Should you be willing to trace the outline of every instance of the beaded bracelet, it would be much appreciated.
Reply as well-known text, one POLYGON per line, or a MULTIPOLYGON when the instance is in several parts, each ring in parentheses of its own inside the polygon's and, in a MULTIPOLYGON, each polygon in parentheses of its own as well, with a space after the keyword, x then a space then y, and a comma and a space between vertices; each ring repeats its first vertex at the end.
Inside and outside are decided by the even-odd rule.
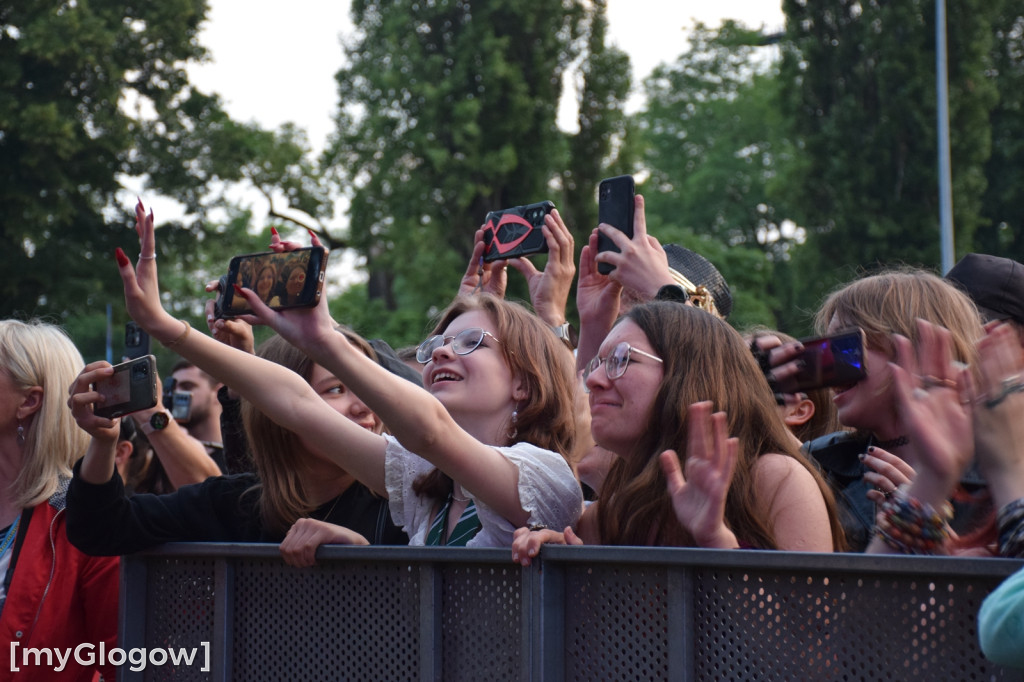
POLYGON ((938 510, 907 495, 903 488, 899 488, 886 500, 878 514, 876 532, 891 548, 906 554, 935 554, 939 552, 951 533, 948 521, 952 518, 953 512, 951 505, 947 502, 938 510))
POLYGON ((1019 558, 1024 557, 1024 498, 1020 498, 1003 506, 997 513, 996 520, 999 531, 998 539, 1001 556, 1019 558))

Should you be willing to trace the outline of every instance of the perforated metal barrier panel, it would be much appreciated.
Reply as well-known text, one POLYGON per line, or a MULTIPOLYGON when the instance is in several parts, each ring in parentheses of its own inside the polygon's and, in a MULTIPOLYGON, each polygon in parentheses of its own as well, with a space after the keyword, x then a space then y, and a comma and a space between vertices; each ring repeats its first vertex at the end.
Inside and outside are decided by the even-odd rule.
POLYGON ((1024 680, 1024 671, 1004 669, 984 659, 977 643, 976 616, 982 600, 1002 579, 1024 565, 1020 561, 636 548, 545 547, 542 559, 526 570, 511 563, 508 551, 424 548, 323 548, 317 568, 293 569, 282 564, 275 546, 188 544, 126 558, 122 566, 122 648, 186 648, 208 643, 209 667, 196 658, 190 665, 151 665, 141 672, 120 668, 121 680, 298 680, 603 680, 844 680, 1024 680))

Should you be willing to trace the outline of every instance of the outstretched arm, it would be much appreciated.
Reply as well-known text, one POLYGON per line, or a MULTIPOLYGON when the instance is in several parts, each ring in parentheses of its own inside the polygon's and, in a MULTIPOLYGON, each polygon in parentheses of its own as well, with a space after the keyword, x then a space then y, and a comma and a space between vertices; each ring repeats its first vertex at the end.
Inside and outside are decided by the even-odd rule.
POLYGON ((367 357, 333 329, 325 301, 312 310, 272 311, 250 291, 242 290, 239 294, 244 296, 260 321, 273 328, 337 377, 388 425, 391 432, 405 448, 430 462, 514 525, 523 525, 530 520, 519 497, 518 468, 491 445, 500 441, 498 434, 471 434, 455 421, 442 404, 426 390, 392 374, 367 357))
MULTIPOLYGON (((136 229, 139 235, 142 255, 136 270, 121 249, 117 249, 117 258, 125 292, 126 306, 131 317, 153 337, 221 382, 230 386, 278 424, 301 435, 313 450, 337 463, 374 491, 386 495, 384 480, 384 439, 356 425, 327 405, 300 376, 281 366, 218 342, 174 318, 161 307, 156 260, 148 256, 155 254, 153 213, 146 214, 140 201, 136 208, 136 229)), ((326 316, 326 301, 320 301, 326 316)), ((342 339, 330 326, 331 333, 342 339)))

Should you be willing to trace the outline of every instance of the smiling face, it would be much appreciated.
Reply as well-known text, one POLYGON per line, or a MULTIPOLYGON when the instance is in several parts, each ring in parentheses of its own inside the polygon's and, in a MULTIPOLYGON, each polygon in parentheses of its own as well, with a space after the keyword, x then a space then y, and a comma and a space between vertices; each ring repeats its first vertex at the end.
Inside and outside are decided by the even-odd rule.
MULTIPOLYGON (((604 363, 586 378, 586 385, 590 392, 591 432, 596 443, 620 456, 626 456, 643 435, 649 422, 653 404, 664 376, 662 363, 633 352, 623 375, 615 380, 608 379, 604 363)), ((625 342, 637 350, 656 355, 644 332, 631 319, 625 319, 613 328, 600 346, 598 357, 605 358, 618 343, 625 342)))
POLYGON ((265 300, 269 295, 273 287, 276 280, 276 273, 272 267, 267 266, 260 271, 257 280, 256 287, 256 291, 260 298, 265 300))
POLYGON ((291 270, 286 283, 286 291, 291 296, 296 296, 302 291, 306 278, 306 272, 300 267, 296 267, 291 270))
MULTIPOLYGON (((500 339, 485 335, 479 346, 467 355, 458 355, 453 351, 451 341, 435 349, 429 360, 423 367, 422 374, 424 387, 436 397, 460 423, 463 417, 476 414, 510 414, 515 407, 515 388, 511 371, 506 364, 500 348, 500 339)), ((474 310, 459 315, 440 333, 447 337, 452 337, 469 328, 480 328, 496 336, 495 326, 486 313, 480 310, 474 310)))
MULTIPOLYGON (((869 431, 882 438, 896 437, 898 429, 896 422, 895 395, 888 355, 880 350, 865 346, 865 363, 866 377, 858 383, 848 386, 841 386, 834 389, 833 401, 837 409, 839 421, 845 426, 869 431)), ((829 325, 827 334, 832 334, 850 326, 834 318, 829 325)))
POLYGON ((373 412, 338 379, 322 366, 314 364, 311 371, 310 384, 320 397, 340 414, 346 417, 363 428, 376 433, 382 433, 382 423, 379 417, 373 412))

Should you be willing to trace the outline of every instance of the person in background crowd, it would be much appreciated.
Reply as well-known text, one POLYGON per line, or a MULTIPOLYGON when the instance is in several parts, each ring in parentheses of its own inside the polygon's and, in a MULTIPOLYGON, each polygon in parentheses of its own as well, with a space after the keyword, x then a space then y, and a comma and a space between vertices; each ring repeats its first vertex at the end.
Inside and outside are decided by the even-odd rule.
MULTIPOLYGON (((904 431, 900 421, 890 364, 895 357, 894 335, 902 335, 914 349, 920 340, 917 318, 945 327, 951 334, 952 351, 957 362, 969 365, 975 361, 977 340, 984 334, 975 306, 963 293, 931 272, 901 267, 862 277, 837 289, 826 300, 814 319, 817 332, 823 335, 857 327, 865 331, 865 360, 866 378, 852 385, 835 387, 833 400, 842 426, 853 430, 815 439, 805 444, 805 452, 819 463, 839 498, 844 526, 852 551, 864 551, 874 530, 876 510, 895 489, 911 479, 918 456, 918 444, 904 431)), ((991 510, 983 480, 974 472, 968 472, 956 496, 957 517, 953 523, 958 533, 982 527, 991 510)), ((787 344, 772 352, 777 378, 784 379, 786 369, 783 362, 800 350, 799 344, 787 344)))
MULTIPOLYGON (((314 452, 303 435, 283 428, 249 404, 242 404, 242 417, 257 473, 212 477, 199 484, 180 487, 174 494, 124 497, 120 478, 110 468, 110 440, 117 420, 105 420, 92 414, 91 404, 96 396, 88 387, 108 370, 108 364, 100 362, 89 365, 77 382, 72 400, 76 419, 94 437, 88 453, 76 470, 68 496, 68 538, 84 551, 94 554, 124 554, 175 541, 244 542, 279 542, 284 559, 294 565, 311 565, 320 544, 407 544, 407 536, 391 523, 387 501, 373 494, 332 461, 314 452)), ((259 349, 260 357, 301 377, 330 410, 371 433, 381 433, 383 423, 337 379, 277 335, 267 340, 259 349)), ((366 356, 373 358, 373 351, 361 338, 342 330, 366 356)))
POLYGON ((998 321, 1010 323, 1016 333, 1024 354, 1024 265, 1012 260, 996 256, 971 253, 966 255, 945 275, 945 279, 964 291, 974 301, 984 322, 998 321))
MULTIPOLYGON (((72 546, 65 535, 65 498, 73 462, 84 453, 89 442, 86 434, 78 429, 66 404, 68 388, 84 364, 80 354, 63 330, 40 321, 0 320, 0 579, 0 640, 10 643, 9 656, 34 648, 74 649, 84 642, 110 649, 116 646, 119 566, 117 557, 92 558, 72 546)), ((59 679, 87 682, 99 671, 108 680, 114 680, 114 666, 86 666, 72 655, 59 679)), ((39 665, 20 665, 21 672, 13 670, 17 659, 0 671, 0 679, 43 682, 53 679, 53 669, 39 665)))

